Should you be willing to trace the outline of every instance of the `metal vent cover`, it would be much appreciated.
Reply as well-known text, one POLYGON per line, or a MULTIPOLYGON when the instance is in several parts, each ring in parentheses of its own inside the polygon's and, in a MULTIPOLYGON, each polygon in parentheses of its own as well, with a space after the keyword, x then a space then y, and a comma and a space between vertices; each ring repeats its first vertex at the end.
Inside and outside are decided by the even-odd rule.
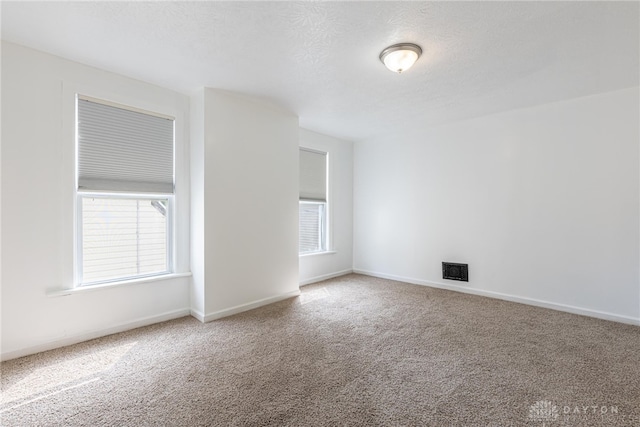
POLYGON ((468 264, 442 262, 442 267, 443 279, 462 281, 468 282, 468 264))

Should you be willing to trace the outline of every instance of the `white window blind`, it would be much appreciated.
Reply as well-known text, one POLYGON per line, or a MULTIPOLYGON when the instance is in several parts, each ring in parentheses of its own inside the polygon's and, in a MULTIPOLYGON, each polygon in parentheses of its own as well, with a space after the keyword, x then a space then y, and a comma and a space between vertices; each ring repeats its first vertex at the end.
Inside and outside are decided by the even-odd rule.
POLYGON ((299 254, 318 252, 325 250, 325 210, 326 204, 314 202, 299 202, 299 254))
POLYGON ((326 203, 327 193, 326 189, 327 173, 327 154, 304 149, 300 149, 299 177, 300 185, 300 191, 299 196, 300 200, 321 201, 326 203))
POLYGON ((172 194, 174 187, 174 120, 166 118, 79 98, 78 103, 78 189, 84 191, 105 191, 172 194))

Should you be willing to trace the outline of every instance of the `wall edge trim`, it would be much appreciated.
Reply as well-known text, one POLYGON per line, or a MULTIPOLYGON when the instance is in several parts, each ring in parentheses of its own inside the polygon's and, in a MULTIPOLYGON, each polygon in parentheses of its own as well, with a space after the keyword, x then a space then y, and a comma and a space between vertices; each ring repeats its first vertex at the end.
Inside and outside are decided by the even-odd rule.
POLYGON ((204 323, 219 319, 243 312, 247 311, 274 303, 287 299, 299 296, 301 293, 299 289, 298 290, 292 291, 274 296, 239 305, 224 309, 209 313, 203 316, 202 317, 202 321, 198 316, 203 314, 194 311, 197 319, 204 323))
POLYGON ((191 308, 189 314, 196 319, 203 323, 206 321, 204 321, 205 315, 201 311, 191 308))
POLYGON ((354 272, 351 268, 346 270, 344 270, 317 276, 307 279, 300 281, 300 286, 303 286, 330 279, 350 274, 354 272))
POLYGON ((574 314, 632 325, 640 326, 640 318, 638 318, 568 305, 530 298, 517 296, 498 292, 468 288, 458 285, 441 283, 389 274, 354 268, 353 273, 392 280, 435 288, 476 295, 539 307, 574 314))
POLYGON ((190 314, 189 308, 184 308, 166 312, 161 314, 137 319, 132 321, 124 322, 110 327, 98 329, 82 333, 47 341, 43 343, 4 352, 0 356, 0 360, 4 361, 59 348, 126 331, 154 324, 187 316, 190 314))

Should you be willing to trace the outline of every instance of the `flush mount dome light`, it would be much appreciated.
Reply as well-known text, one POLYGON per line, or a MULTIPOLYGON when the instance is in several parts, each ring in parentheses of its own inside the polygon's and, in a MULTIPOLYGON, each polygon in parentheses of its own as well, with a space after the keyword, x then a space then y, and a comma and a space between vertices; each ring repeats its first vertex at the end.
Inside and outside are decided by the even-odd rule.
POLYGON ((411 67, 415 63, 422 53, 421 47, 415 44, 409 43, 400 43, 388 47, 381 52, 379 57, 380 59, 388 69, 394 72, 401 73, 411 67))

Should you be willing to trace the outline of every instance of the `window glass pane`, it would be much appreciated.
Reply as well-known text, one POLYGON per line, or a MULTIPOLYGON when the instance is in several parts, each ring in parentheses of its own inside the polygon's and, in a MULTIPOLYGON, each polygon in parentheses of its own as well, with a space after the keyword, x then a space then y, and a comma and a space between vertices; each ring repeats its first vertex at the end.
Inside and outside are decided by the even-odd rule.
POLYGON ((168 198, 150 199, 114 198, 92 197, 82 197, 82 283, 88 283, 163 273, 168 271, 167 257, 168 239, 167 224, 168 198))
POLYGON ((299 253, 307 253, 323 251, 325 248, 324 239, 325 229, 325 203, 300 202, 299 207, 299 253))

